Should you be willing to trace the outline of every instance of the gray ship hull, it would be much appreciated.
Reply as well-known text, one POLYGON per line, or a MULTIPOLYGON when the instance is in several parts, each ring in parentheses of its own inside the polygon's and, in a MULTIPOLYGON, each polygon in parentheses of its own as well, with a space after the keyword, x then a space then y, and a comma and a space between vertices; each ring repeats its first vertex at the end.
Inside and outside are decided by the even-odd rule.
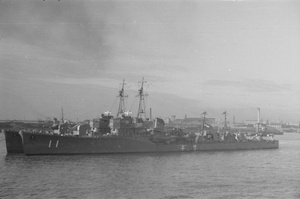
POLYGON ((7 153, 8 154, 23 153, 23 146, 22 139, 18 131, 8 130, 7 129, 4 133, 5 137, 7 153))
POLYGON ((23 144, 23 150, 26 155, 60 155, 83 154, 102 154, 125 153, 135 153, 158 152, 176 152, 199 151, 212 151, 235 150, 244 150, 267 149, 277 149, 279 146, 279 141, 277 140, 268 141, 264 140, 260 141, 234 142, 221 142, 205 141, 197 143, 186 140, 168 141, 159 143, 155 143, 151 141, 150 137, 146 136, 145 137, 139 136, 133 137, 109 136, 105 137, 105 136, 96 138, 94 137, 85 137, 65 136, 41 134, 23 132, 21 133, 23 144))

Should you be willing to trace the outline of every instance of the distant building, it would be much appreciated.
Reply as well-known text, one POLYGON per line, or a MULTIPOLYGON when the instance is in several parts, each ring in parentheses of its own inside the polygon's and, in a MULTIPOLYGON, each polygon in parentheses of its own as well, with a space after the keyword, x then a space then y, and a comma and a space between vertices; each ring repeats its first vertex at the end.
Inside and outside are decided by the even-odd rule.
POLYGON ((233 123, 232 127, 235 128, 247 128, 247 125, 244 123, 235 123, 237 122, 233 123))
POLYGON ((299 134, 300 130, 300 127, 298 125, 294 124, 282 124, 282 130, 285 132, 298 132, 299 134))
POLYGON ((164 119, 165 124, 167 124, 171 123, 171 119, 168 117, 164 119))
POLYGON ((282 127, 282 123, 281 122, 279 123, 270 123, 267 125, 276 129, 281 129, 282 127))
POLYGON ((172 115, 171 118, 171 122, 175 121, 176 119, 176 115, 172 115))
MULTIPOLYGON (((170 122, 169 124, 171 124, 177 126, 202 126, 203 124, 203 118, 190 118, 186 117, 183 119, 175 119, 175 120, 170 122)), ((205 118, 205 123, 211 125, 211 126, 215 126, 216 122, 215 118, 205 118)))
MULTIPOLYGON (((245 120, 244 123, 246 125, 253 125, 253 126, 257 124, 258 122, 258 120, 245 120)), ((260 123, 264 123, 261 119, 260 122, 260 123)))

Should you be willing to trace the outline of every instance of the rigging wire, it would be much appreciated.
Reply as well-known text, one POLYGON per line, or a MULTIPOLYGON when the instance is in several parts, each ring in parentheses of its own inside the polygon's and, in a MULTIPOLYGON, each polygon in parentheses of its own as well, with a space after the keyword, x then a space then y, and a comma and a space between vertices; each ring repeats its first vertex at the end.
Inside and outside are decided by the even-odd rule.
MULTIPOLYGON (((183 113, 186 112, 186 109, 183 109, 182 104, 175 101, 172 101, 172 103, 168 103, 161 100, 160 98, 160 101, 157 97, 153 96, 152 95, 151 100, 157 103, 163 107, 171 107, 173 109, 183 112, 183 113), (176 104, 174 105, 171 104, 176 104)), ((192 111, 193 114, 198 114, 200 113, 196 111, 192 111)))
POLYGON ((111 113, 111 111, 115 106, 117 99, 118 98, 115 98, 112 104, 112 105, 109 110, 111 113))
MULTIPOLYGON (((163 102, 162 102, 161 98, 159 99, 156 97, 152 95, 151 97, 151 101, 152 100, 165 107, 172 107, 170 108, 175 109, 182 112, 186 112, 187 110, 185 109, 183 109, 182 103, 177 102, 174 100, 171 101, 171 103, 163 102)), ((195 110, 193 111, 189 110, 192 114, 198 115, 199 113, 199 112, 195 110)), ((159 87, 154 84, 151 84, 152 87, 159 89, 159 87)))
POLYGON ((131 105, 130 109, 132 112, 133 105, 137 104, 136 103, 136 101, 137 97, 136 96, 133 100, 132 104, 131 105))

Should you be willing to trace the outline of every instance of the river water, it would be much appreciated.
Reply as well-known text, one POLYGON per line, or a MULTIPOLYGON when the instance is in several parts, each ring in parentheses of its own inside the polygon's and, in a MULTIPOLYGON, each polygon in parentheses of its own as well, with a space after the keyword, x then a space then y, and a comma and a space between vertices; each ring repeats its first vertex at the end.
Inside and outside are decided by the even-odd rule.
MULTIPOLYGON (((0 141, 0 198, 101 198, 155 198, 159 199, 192 198, 220 198, 224 199, 243 198, 300 198, 300 134, 290 133, 275 137, 280 140, 280 149, 245 151, 213 152, 152 153, 142 154, 93 155, 53 156, 36 156, 14 155, 6 155, 5 141, 0 141)), ((4 139, 3 132, 0 136, 0 140, 4 139)))

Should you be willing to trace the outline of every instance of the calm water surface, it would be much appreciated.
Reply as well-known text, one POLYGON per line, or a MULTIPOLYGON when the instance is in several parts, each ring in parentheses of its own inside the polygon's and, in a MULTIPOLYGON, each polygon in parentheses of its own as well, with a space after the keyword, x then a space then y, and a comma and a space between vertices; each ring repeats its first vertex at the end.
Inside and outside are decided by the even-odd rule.
MULTIPOLYGON (((5 141, 0 141, 0 198, 131 198, 160 198, 164 199, 185 198, 252 198, 300 198, 300 134, 292 133, 277 137, 280 141, 280 149, 266 150, 219 152, 162 153, 110 155, 92 155, 86 156, 82 155, 66 156, 42 156, 6 155, 5 141)), ((4 135, 0 133, 0 140, 4 140, 4 135)))

